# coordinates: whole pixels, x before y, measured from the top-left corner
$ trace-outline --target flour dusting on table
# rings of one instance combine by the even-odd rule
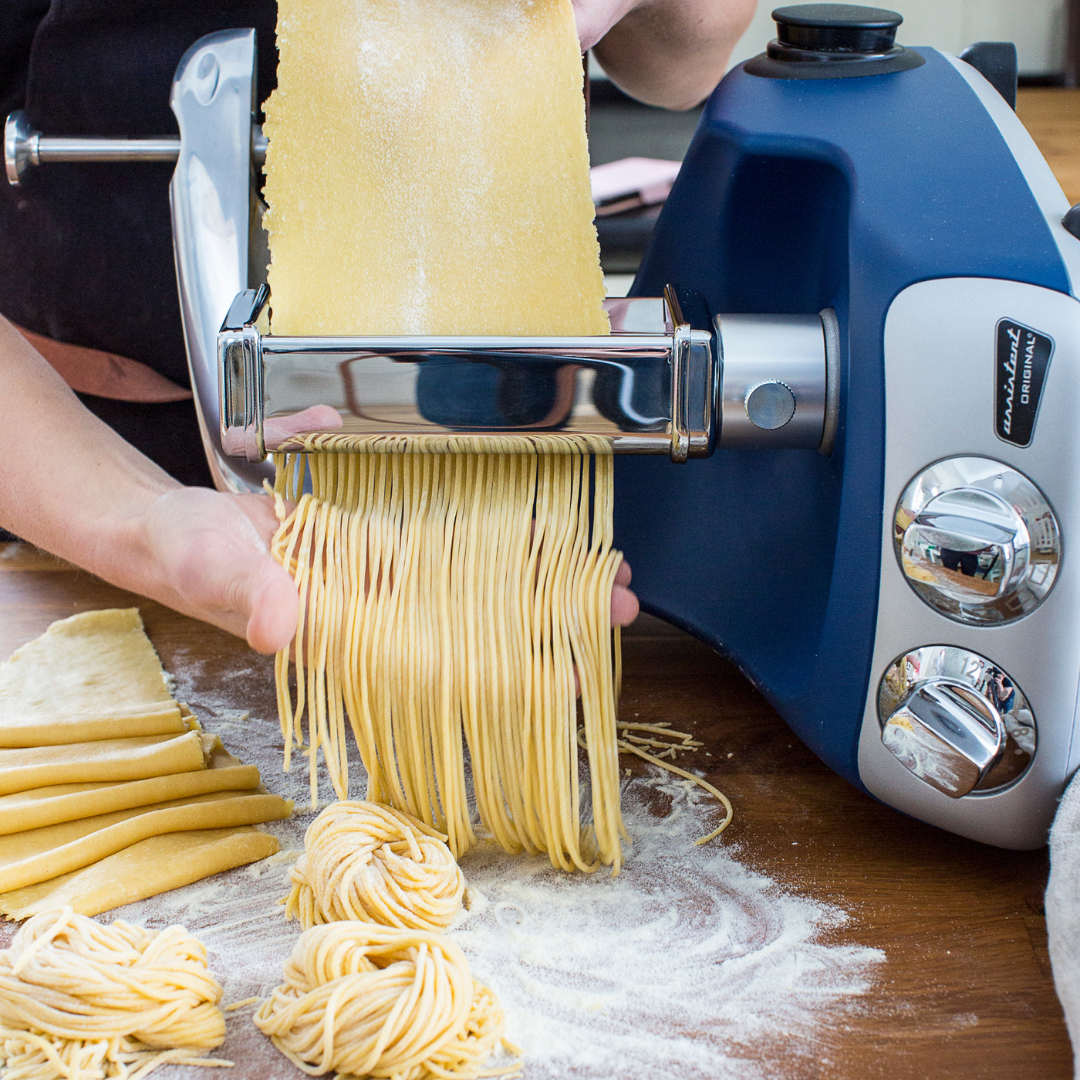
[[[553,870],[545,859],[509,855],[486,843],[463,858],[469,910],[462,912],[449,933],[468,956],[475,976],[495,989],[507,1014],[507,1037],[524,1049],[526,1078],[648,1076],[657,1080],[761,1080],[801,1074],[821,1055],[820,1032],[836,1027],[871,985],[884,954],[849,942],[835,943],[848,918],[839,908],[802,896],[747,867],[723,838],[699,849],[692,841],[714,825],[714,801],[691,784],[664,774],[624,781],[624,814],[633,839],[622,874],[567,875]],[[272,676],[272,666],[261,659],[223,684],[209,687],[198,662],[181,654],[172,658],[179,698],[190,702],[205,726],[246,763],[256,764],[270,790],[297,801],[294,819],[263,826],[282,843],[279,856],[107,914],[158,928],[181,922],[209,948],[211,967],[225,988],[224,1004],[266,994],[280,981],[281,967],[300,931],[276,903],[288,892],[288,872],[314,814],[308,807],[307,761],[300,756],[287,776],[281,772],[281,738],[276,719],[237,708],[255,685]],[[231,1078],[290,1079],[302,1075],[253,1027],[249,1006],[227,1014],[228,1039],[219,1053],[237,1063]],[[211,1080],[204,1069],[169,1067],[162,1080]],[[353,796],[363,794],[363,768],[354,760]],[[325,781],[320,793],[325,805],[334,795]]]

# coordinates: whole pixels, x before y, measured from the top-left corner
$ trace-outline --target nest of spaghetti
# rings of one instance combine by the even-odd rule
[[[423,1080],[434,1077],[467,1080],[516,1072],[519,1065],[490,1063],[502,1043],[503,1012],[492,992],[472,979],[464,953],[438,933],[385,927],[366,922],[343,921],[312,927],[301,935],[284,967],[284,982],[265,1000],[255,1015],[255,1023],[296,1066],[312,1076],[333,1072],[343,1076]]]
[[[106,927],[65,907],[35,915],[20,928],[10,947],[0,952],[0,1063],[5,1080],[101,1080],[107,1077],[138,1080],[165,1063],[228,1066],[231,1062],[208,1058],[208,1052],[223,1043],[226,1025],[219,1004],[223,989],[207,968],[205,947],[180,925],[154,932],[119,920]]]

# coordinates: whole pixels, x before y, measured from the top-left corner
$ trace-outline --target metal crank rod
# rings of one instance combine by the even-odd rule
[[[4,154],[7,179],[11,185],[17,187],[30,167],[55,162],[177,161],[180,153],[181,139],[175,136],[144,138],[65,137],[47,136],[33,129],[22,111],[18,109],[7,116],[4,134]],[[267,140],[260,127],[252,125],[252,158],[260,166],[265,158]]]

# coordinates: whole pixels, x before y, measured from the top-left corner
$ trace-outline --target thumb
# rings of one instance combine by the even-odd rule
[[[289,574],[278,564],[268,557],[261,557],[257,568],[248,580],[248,618],[245,636],[250,646],[259,653],[274,653],[286,647],[293,638],[297,627],[299,603],[296,588]]]
[[[191,534],[173,565],[174,599],[165,599],[169,605],[244,638],[257,651],[269,654],[287,646],[295,633],[298,614],[298,601],[295,587],[289,574],[268,555],[245,546],[215,530]]]
[[[255,650],[269,654],[287,646],[294,635],[298,616],[298,601],[291,575],[269,556],[268,539],[275,525],[269,501],[230,496],[206,489],[176,487],[159,497],[149,509],[143,521],[150,565],[156,568],[152,579],[140,590],[180,611],[246,639]]]

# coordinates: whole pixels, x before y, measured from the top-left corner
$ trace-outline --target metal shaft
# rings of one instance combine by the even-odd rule
[[[8,116],[5,126],[5,164],[8,181],[13,186],[18,186],[28,168],[52,162],[176,161],[180,154],[181,142],[179,137],[131,138],[67,137],[46,136],[32,128],[22,111],[14,111]],[[267,141],[259,126],[253,126],[252,155],[258,165],[264,161]]]

